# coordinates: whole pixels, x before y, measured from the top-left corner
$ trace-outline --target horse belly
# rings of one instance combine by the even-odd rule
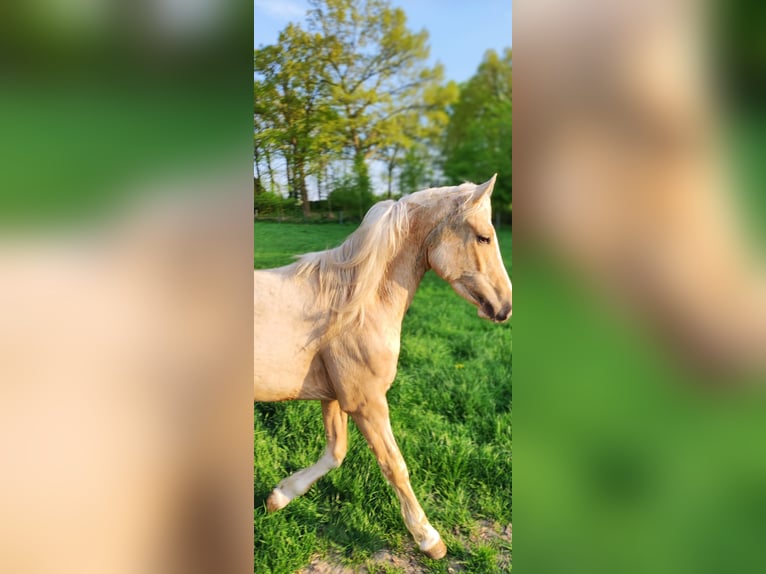
[[[302,365],[301,368],[278,366],[270,362],[272,357],[265,358],[258,363],[258,358],[256,358],[254,385],[254,400],[260,402],[270,402],[303,399],[330,400],[335,398],[334,392],[321,365],[321,360],[317,357],[306,365]]]
[[[327,400],[334,399],[335,395],[329,380],[320,354],[316,352],[310,353],[305,350],[289,348],[285,345],[261,340],[261,345],[256,344],[254,356],[254,400],[267,402],[300,399],[318,399]]]

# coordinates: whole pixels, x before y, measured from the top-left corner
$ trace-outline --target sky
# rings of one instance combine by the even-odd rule
[[[412,30],[428,29],[431,49],[431,62],[440,61],[445,67],[445,78],[461,82],[466,80],[474,74],[486,50],[493,49],[499,52],[512,45],[512,0],[392,0],[392,5],[403,8],[407,16],[408,27]],[[290,22],[303,22],[308,5],[307,0],[254,0],[254,48],[276,42],[279,32]]]

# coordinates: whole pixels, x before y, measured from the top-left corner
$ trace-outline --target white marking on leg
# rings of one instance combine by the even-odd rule
[[[270,496],[267,502],[267,506],[270,511],[278,510],[284,507],[294,498],[303,494],[320,478],[333,469],[339,467],[346,453],[347,445],[347,414],[341,411],[337,401],[323,401],[322,405],[324,425],[326,430],[327,444],[324,454],[314,465],[294,473],[280,482]]]
[[[313,465],[294,474],[282,481],[278,487],[292,499],[303,494],[320,478],[339,465],[333,456],[330,448],[328,447],[325,453],[318,462]]]
[[[267,504],[269,510],[273,512],[281,509],[285,507],[291,500],[291,498],[286,496],[279,487],[276,487],[269,496]]]
[[[421,551],[425,551],[432,548],[440,542],[441,538],[439,534],[430,524],[426,524],[425,529],[425,537],[421,541],[419,545]]]

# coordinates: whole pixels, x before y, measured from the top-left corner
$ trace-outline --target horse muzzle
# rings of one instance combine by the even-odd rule
[[[478,295],[474,295],[474,299],[476,300],[478,309],[478,317],[485,319],[490,320],[496,323],[502,323],[508,320],[512,314],[512,302],[501,303],[496,306],[491,303],[484,298]]]
[[[512,304],[508,303],[502,306],[498,311],[493,306],[487,302],[483,302],[478,308],[478,317],[485,319],[490,320],[496,323],[504,323],[512,316]]]
[[[493,321],[499,323],[503,323],[507,321],[511,317],[512,313],[512,303],[506,303],[492,318]]]

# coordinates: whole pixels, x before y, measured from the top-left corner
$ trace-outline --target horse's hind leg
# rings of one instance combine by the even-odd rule
[[[282,480],[272,492],[267,501],[267,507],[269,511],[275,511],[284,507],[294,498],[303,494],[320,478],[332,469],[340,466],[347,450],[347,423],[348,415],[340,409],[338,401],[322,401],[322,410],[327,442],[324,454],[314,465],[301,470]]]

